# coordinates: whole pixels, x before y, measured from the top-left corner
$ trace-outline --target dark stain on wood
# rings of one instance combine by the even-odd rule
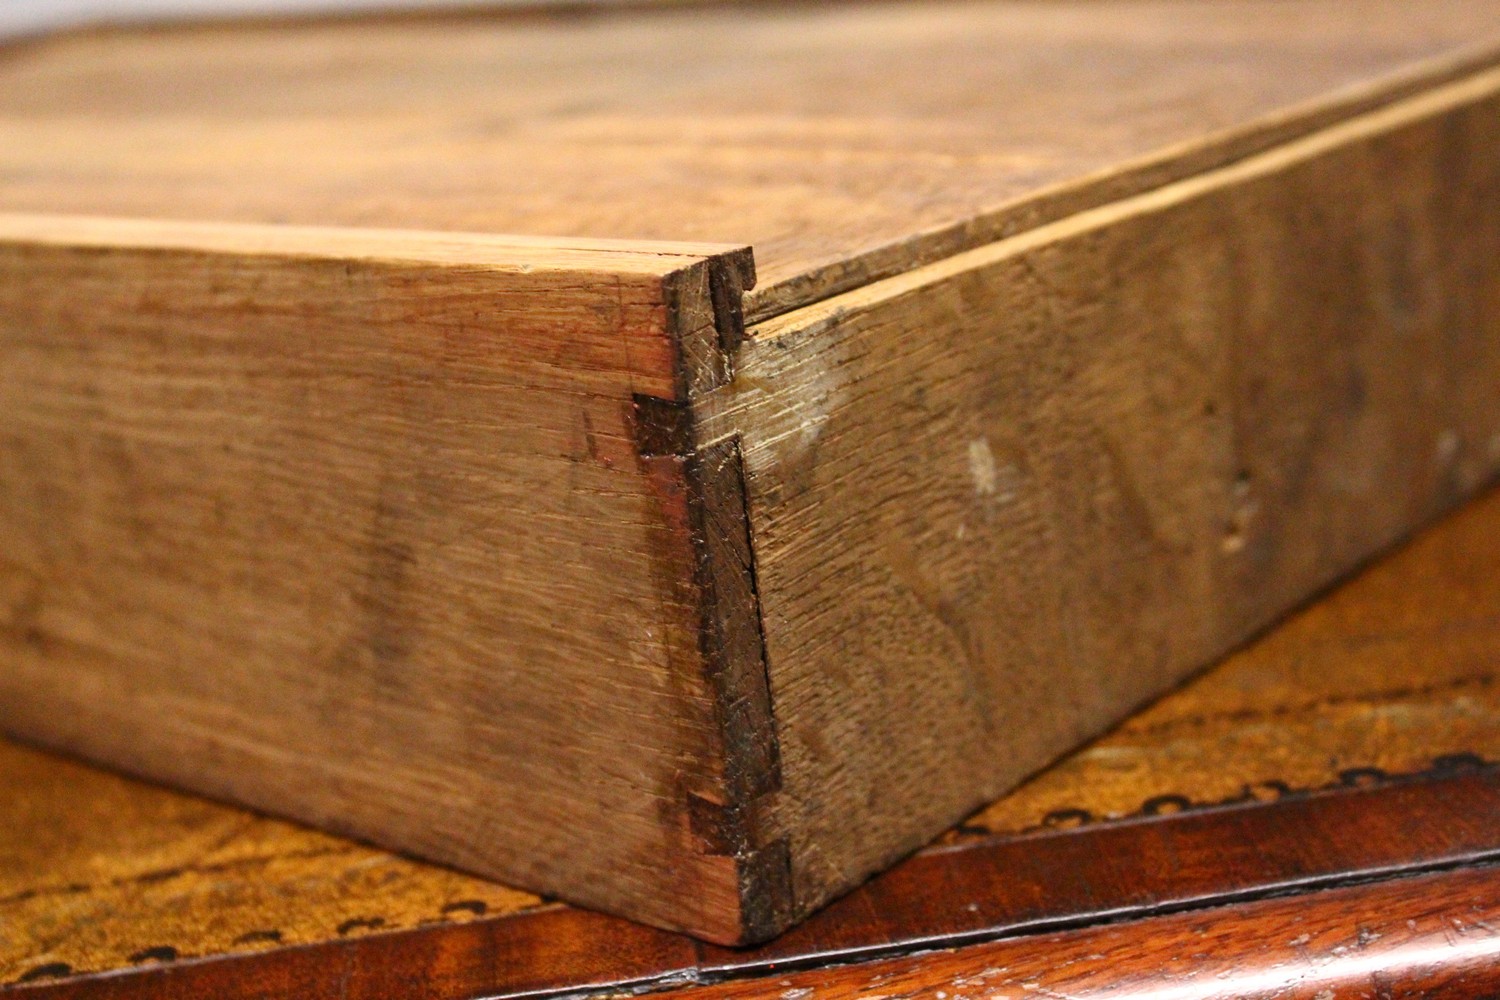
[[[370,931],[377,930],[384,926],[385,920],[379,917],[369,918],[352,918],[338,924],[337,933],[341,936],[346,936],[357,931]]]
[[[68,977],[72,972],[71,967],[65,963],[57,962],[51,962],[35,966],[23,973],[16,982],[21,983],[30,983],[50,979],[58,979]]]

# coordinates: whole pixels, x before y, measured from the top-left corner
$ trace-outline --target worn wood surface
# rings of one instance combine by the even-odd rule
[[[1475,490],[1500,466],[1499,100],[1494,0],[1413,7],[1391,1],[1016,3],[800,5],[249,26],[74,35],[7,49],[0,64],[0,441],[0,729],[119,766],[723,942],[764,939],[849,888]],[[746,241],[758,243],[768,281],[755,285]],[[460,230],[626,238],[468,235]]]
[[[747,305],[759,317],[1224,162],[1494,59],[1500,50],[1500,4],[1492,0],[1212,0],[949,2],[730,5],[721,8],[418,19],[68,36],[18,49],[0,62],[0,210],[722,242],[755,246],[762,279]]]
[[[735,693],[712,688],[699,645],[699,558],[683,511],[691,473],[680,459],[641,456],[641,423],[704,375],[695,344],[716,338],[709,271],[745,260],[734,249],[585,247],[435,235],[131,223],[0,216],[0,548],[0,727],[38,742],[470,869],[731,940],[741,935],[738,858],[701,838],[691,796],[733,802],[717,712]]]
[[[794,896],[817,900],[885,865],[1117,717],[1121,707],[1149,699],[1492,478],[1500,466],[1500,273],[1500,156],[1500,73],[1488,72],[1211,174],[1066,220],[753,327],[732,382],[709,397],[705,438],[735,435],[743,456],[783,774],[778,820],[791,839]],[[972,752],[1004,740],[1003,759]]]
[[[0,744],[0,780],[11,808],[0,816],[0,981],[46,983],[118,969],[130,974],[108,980],[121,996],[148,996],[164,982],[133,979],[170,970],[175,989],[227,997],[355,988],[348,996],[387,996],[420,979],[436,995],[504,994],[686,976],[773,975],[784,965],[1037,930],[1124,909],[1145,915],[1173,905],[1233,902],[1273,886],[1310,888],[1346,877],[1481,860],[1498,848],[1494,773],[1478,762],[1500,760],[1500,573],[1500,493],[1492,492],[1217,667],[964,822],[939,845],[877,879],[762,950],[723,951],[230,808],[134,782],[29,750]]]

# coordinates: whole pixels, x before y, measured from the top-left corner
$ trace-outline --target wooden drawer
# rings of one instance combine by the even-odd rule
[[[1500,4],[1307,1],[1016,3],[775,5],[263,23],[71,34],[14,47],[0,65],[0,723],[20,738],[722,943],[772,936],[1216,657],[1491,480],[1500,464]]]

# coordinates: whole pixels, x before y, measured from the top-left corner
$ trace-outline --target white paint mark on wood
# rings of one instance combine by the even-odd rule
[[[1235,480],[1231,490],[1233,509],[1221,543],[1221,549],[1225,555],[1234,555],[1244,550],[1246,543],[1246,535],[1259,507],[1258,501],[1253,497],[1250,478],[1246,475],[1242,475]],[[1344,483],[1341,488],[1347,489],[1350,484]]]
[[[984,496],[995,495],[997,484],[997,471],[993,454],[986,439],[980,436],[972,440],[968,447],[968,455],[970,471],[978,494]]]
[[[998,463],[987,439],[982,436],[970,441],[967,452],[969,469],[976,495],[990,499],[993,503],[1008,503],[1015,499],[1020,488],[1021,472],[1013,463]],[[964,528],[960,526],[957,536],[961,541],[964,536]]]
[[[1450,428],[1442,431],[1436,439],[1435,448],[1436,459],[1440,465],[1450,464],[1456,457],[1460,449],[1461,441],[1457,432]]]

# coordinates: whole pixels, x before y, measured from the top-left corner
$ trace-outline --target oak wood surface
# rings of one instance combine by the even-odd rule
[[[1296,604],[1493,479],[1500,467],[1500,271],[1500,156],[1500,72],[1488,71],[1210,173],[1058,222],[751,327],[731,381],[705,398],[705,441],[733,435],[742,451],[783,777],[775,817],[790,838],[794,897],[815,900],[888,864],[1117,717],[1242,642]],[[1003,740],[1003,759],[972,752]]]
[[[0,745],[0,781],[12,806],[0,821],[0,979],[42,984],[112,969],[127,973],[76,987],[149,997],[170,981],[181,994],[318,996],[319,989],[382,997],[420,981],[435,995],[493,995],[688,976],[774,976],[789,963],[831,961],[915,946],[1037,931],[1104,915],[1231,902],[1276,887],[1310,889],[1346,878],[1484,860],[1496,851],[1496,775],[1478,759],[1500,760],[1500,694],[1494,672],[1500,654],[1499,493],[1492,493],[1308,608],[1221,665],[968,820],[942,843],[866,886],[763,950],[726,951],[536,897],[12,746]]]
[[[679,512],[687,488],[683,462],[643,459],[636,443],[644,400],[673,403],[695,377],[694,343],[716,338],[709,269],[744,258],[731,247],[591,248],[463,237],[0,216],[0,414],[0,728],[112,764],[478,871],[733,939],[739,935],[738,861],[694,834],[687,793],[725,800],[727,767],[707,673],[700,664],[693,542]]]
[[[780,4],[542,15],[356,21],[68,35],[19,48],[0,63],[0,210],[714,242],[756,246],[762,281],[746,305],[754,317],[770,314],[1242,156],[1494,61],[1500,48],[1496,0],[1352,0],[1016,2]]]

